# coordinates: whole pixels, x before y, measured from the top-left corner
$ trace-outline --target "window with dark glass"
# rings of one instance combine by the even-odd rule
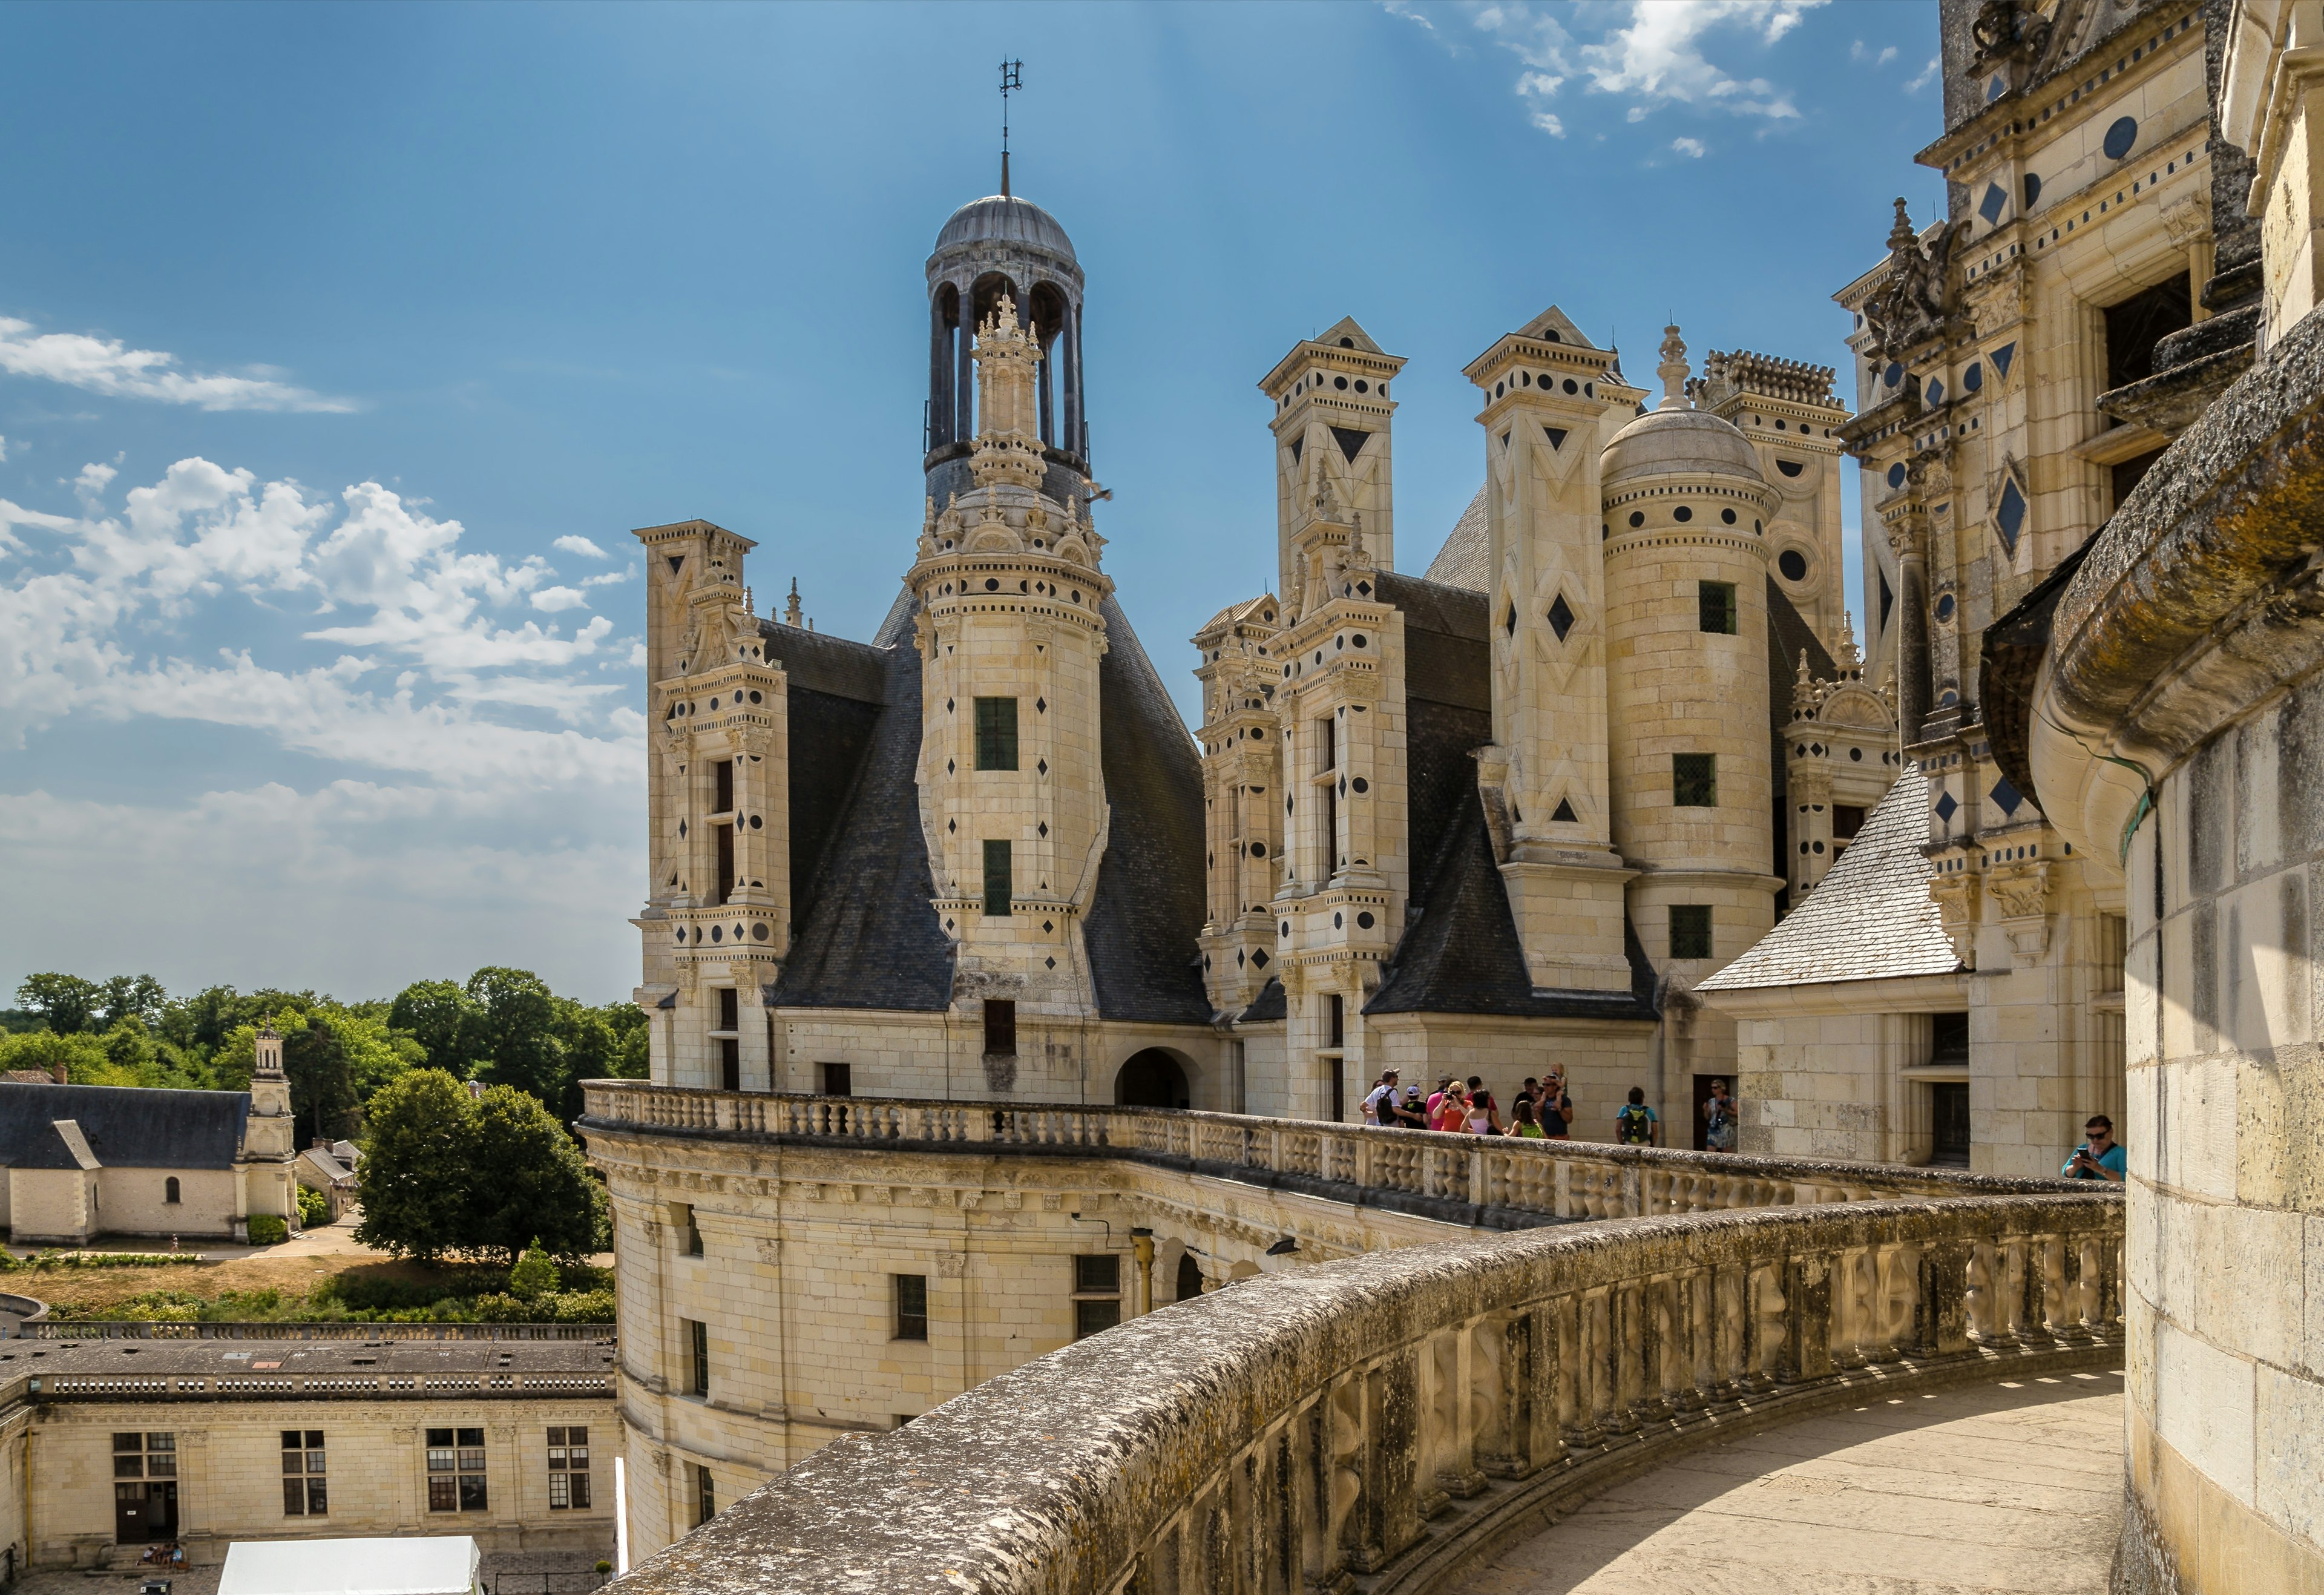
[[[1680,807],[1717,807],[1716,755],[1709,753],[1677,753],[1673,755],[1673,803]]]
[[[716,853],[716,875],[714,892],[714,902],[718,905],[728,904],[734,883],[735,867],[734,828],[730,823],[715,825]]]
[[[924,1341],[927,1339],[927,1294],[926,1275],[895,1275],[890,1277],[893,1287],[894,1322],[893,1339]]]
[[[434,1512],[487,1511],[488,1507],[484,1432],[482,1427],[430,1428],[426,1431],[426,1455],[429,1511]]]
[[[324,1432],[285,1429],[280,1432],[284,1516],[325,1516],[327,1512],[327,1467]]]
[[[1669,956],[1674,959],[1702,959],[1713,956],[1711,908],[1710,905],[1674,904],[1670,910]]]
[[[852,1065],[843,1062],[825,1062],[817,1065],[821,1076],[820,1084],[822,1094],[838,1096],[852,1095]]]
[[[1112,1327],[1120,1323],[1120,1257],[1111,1254],[1075,1256],[1074,1290],[1074,1337],[1079,1340]]]
[[[1701,581],[1699,585],[1699,628],[1702,632],[1732,635],[1738,632],[1738,615],[1736,588],[1732,583]]]
[[[714,1480],[709,1470],[704,1466],[696,1465],[694,1470],[696,1490],[696,1526],[707,1523],[716,1515]]]
[[[165,1204],[179,1204],[181,1200],[180,1177],[168,1176],[165,1179]]]
[[[974,700],[975,765],[978,770],[1016,770],[1019,767],[1018,739],[1018,700],[1013,697],[979,697]]]
[[[719,761],[714,764],[715,788],[714,813],[730,813],[734,808],[734,766],[733,761]]]
[[[690,1353],[687,1388],[695,1396],[707,1397],[710,1387],[710,1360],[706,1323],[682,1319],[686,1340]]]
[[[983,1004],[983,1054],[988,1056],[1015,1056],[1017,1052],[1016,1020],[1016,1002],[1012,1000],[986,1000]]]
[[[114,1476],[117,1478],[170,1479],[177,1477],[175,1434],[117,1432],[113,1434]]]
[[[672,1203],[672,1219],[683,1240],[684,1249],[687,1255],[699,1257],[704,1255],[703,1240],[696,1221],[696,1210],[691,1203]]]
[[[1867,811],[1862,806],[1834,805],[1832,811],[1832,831],[1835,841],[1846,841],[1854,839],[1860,832]]]
[[[1006,840],[987,840],[982,844],[983,880],[982,912],[989,916],[1005,916],[1010,913],[1013,895],[1011,843]]]
[[[589,1440],[586,1426],[549,1426],[546,1429],[550,1508],[554,1509],[587,1509],[591,1504]]]

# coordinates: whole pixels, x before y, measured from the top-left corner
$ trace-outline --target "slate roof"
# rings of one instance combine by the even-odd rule
[[[614,1356],[615,1325],[604,1324],[598,1338],[566,1340],[405,1340],[228,1339],[12,1340],[0,1343],[0,1379],[28,1374],[68,1378],[240,1377],[258,1372],[281,1378],[498,1373],[610,1373]],[[469,1399],[500,1393],[487,1387],[469,1393]]]
[[[0,1166],[46,1169],[88,1167],[73,1141],[77,1135],[98,1166],[145,1168],[229,1168],[241,1150],[251,1100],[246,1093],[0,1083]],[[77,1127],[71,1133],[60,1129],[60,1120]]]
[[[1425,581],[1485,593],[1490,590],[1489,556],[1485,484],[1481,485],[1425,572]]]
[[[921,724],[921,663],[909,638],[917,604],[903,594],[870,646],[770,626],[807,715],[794,719],[790,751],[795,816],[827,815],[828,837],[815,840],[813,825],[794,825],[794,862],[810,855],[813,868],[795,871],[794,947],[770,997],[779,1006],[934,1011],[951,1001],[954,953],[930,903],[936,893],[915,785]],[[1083,934],[1100,1014],[1109,1019],[1205,1024],[1213,1017],[1200,978],[1198,937],[1204,916],[1201,770],[1194,742],[1123,611],[1110,596],[1102,606],[1110,646],[1100,665],[1101,761],[1112,818]],[[803,784],[821,779],[829,795],[803,804]],[[862,661],[877,658],[876,684]]]
[[[1213,1014],[1201,975],[1199,937],[1205,917],[1203,782],[1197,749],[1156,669],[1114,597],[1108,595],[1102,604],[1109,647],[1100,664],[1101,761],[1111,816],[1107,844],[1083,929],[1100,1017],[1118,1020],[1208,1025]]]
[[[1823,881],[1745,954],[1700,983],[1700,991],[1717,991],[1951,973],[1961,967],[1928,890],[1934,869],[1920,851],[1929,836],[1930,782],[1908,765]]]
[[[931,905],[936,890],[920,821],[916,774],[920,733],[920,661],[909,636],[915,606],[906,595],[892,607],[873,645],[881,659],[881,704],[852,766],[853,775],[834,810],[830,836],[815,849],[816,865],[809,879],[794,878],[794,944],[769,1000],[779,1006],[940,1011],[950,1001],[954,954]],[[795,779],[822,764],[845,764],[845,750],[816,740],[810,727],[797,727],[788,751]],[[787,643],[801,634],[785,627]]]

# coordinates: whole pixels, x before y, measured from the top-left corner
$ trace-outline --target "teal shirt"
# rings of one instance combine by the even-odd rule
[[[2116,1176],[2124,1175],[2127,1166],[2124,1148],[2117,1141],[2095,1159],[2100,1166]],[[2070,1157],[2061,1170],[2064,1177],[2096,1178],[2099,1176],[2076,1171],[2073,1158]],[[2076,1148],[2076,1156],[2088,1153],[2088,1142]]]

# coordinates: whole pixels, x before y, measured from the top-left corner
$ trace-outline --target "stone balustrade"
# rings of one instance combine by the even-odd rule
[[[2124,1210],[2116,1191],[1884,1200],[1879,1169],[1830,1183],[1849,1201],[1765,1206],[1749,1211],[1675,1212],[1419,1246],[1268,1275],[1145,1315],[988,1381],[888,1435],[842,1437],[620,1581],[627,1593],[927,1591],[927,1595],[1295,1595],[1300,1591],[1424,1591],[1440,1587],[1474,1556],[1627,1474],[1702,1443],[1828,1405],[1880,1400],[2005,1368],[2043,1378],[2117,1360]],[[954,1104],[847,1103],[843,1132],[829,1102],[592,1087],[592,1114],[614,1111],[613,1090],[713,1132],[726,1115],[882,1139],[919,1139],[939,1126],[991,1136],[1149,1136],[1197,1156],[1187,1138],[1267,1134],[1269,1157],[1365,1159],[1376,1132],[1118,1110],[994,1110]],[[1527,1190],[1568,1192],[1572,1171],[1612,1167],[1631,1176],[1628,1202],[1711,1200],[1682,1181],[1692,1163],[1561,1147],[1512,1156],[1508,1167],[1565,1171]],[[1411,1149],[1369,1153],[1374,1178],[1436,1178],[1437,1141],[1386,1131]],[[1788,1191],[1797,1177],[1770,1168],[1729,1176]]]
[[[899,1151],[1119,1157],[1489,1229],[1518,1229],[1561,1222],[1923,1197],[1960,1198],[2070,1191],[2071,1182],[1997,1178],[1944,1169],[1699,1153],[1579,1141],[1471,1136],[1273,1118],[1128,1107],[1001,1103],[724,1092],[618,1081],[586,1082],[584,1132],[678,1135]]]

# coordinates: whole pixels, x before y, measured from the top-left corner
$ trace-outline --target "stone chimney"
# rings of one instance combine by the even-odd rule
[[[63,1062],[55,1062],[51,1066],[51,1073],[53,1083],[61,1085],[69,1083],[68,1065]]]

